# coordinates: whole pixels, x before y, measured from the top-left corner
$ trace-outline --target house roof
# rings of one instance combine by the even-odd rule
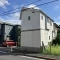
[[[1,21],[0,20],[0,24],[3,24],[5,22]]]
[[[57,26],[55,27],[60,29],[60,27],[55,23],[54,22],[54,26]]]
[[[18,24],[13,24],[8,22],[0,21],[0,24],[10,25],[13,26],[15,25],[22,26]]]
[[[34,11],[41,12],[46,16],[52,21],[54,22],[54,20],[50,18],[47,14],[40,9],[28,8],[23,7],[21,10],[20,16],[20,20],[21,20],[22,14],[22,12],[27,10]]]
[[[10,25],[14,25],[8,22],[0,21],[0,24]]]

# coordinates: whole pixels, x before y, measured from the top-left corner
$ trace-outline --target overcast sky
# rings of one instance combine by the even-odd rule
[[[15,24],[21,24],[21,20],[19,20],[20,16],[20,12],[13,13],[13,14],[1,16],[5,13],[3,12],[6,12],[12,9],[12,10],[16,8],[21,6],[21,7],[25,5],[34,1],[38,1],[36,0],[0,0],[0,21],[4,21],[9,22]],[[40,4],[50,1],[54,1],[52,0],[42,0],[42,1],[32,4],[26,7],[30,7],[28,8],[33,7],[35,7],[35,8],[43,10],[46,14],[52,18],[57,24],[60,24],[60,0],[56,2],[51,3],[43,6],[36,7],[35,6],[39,4]],[[18,10],[19,12],[21,8],[19,8]]]

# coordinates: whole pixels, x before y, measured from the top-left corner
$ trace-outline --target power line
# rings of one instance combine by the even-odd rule
[[[0,13],[3,14],[14,11],[15,10],[20,9],[22,6],[19,7],[12,10],[6,11],[8,12]],[[25,6],[35,3],[39,2],[40,1],[42,0],[38,0],[33,2],[32,2],[28,4],[24,5]]]
[[[55,1],[51,1],[40,5],[38,5],[35,7],[45,5],[51,3],[58,1],[60,0],[53,0]]]
[[[40,4],[34,7],[42,6],[42,5],[46,5],[46,4],[52,3],[60,0],[54,0],[54,1],[46,2],[47,3]],[[11,13],[4,14],[0,16],[8,15],[13,13],[19,12],[19,11],[10,12]],[[27,9],[28,9],[28,8]],[[20,11],[21,11],[21,10]]]

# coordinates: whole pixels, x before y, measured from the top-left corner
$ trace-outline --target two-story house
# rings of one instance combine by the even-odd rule
[[[51,42],[53,38],[53,23],[54,21],[47,15],[41,10],[32,8],[22,8],[20,15],[21,23],[21,49],[23,50],[34,51],[38,52],[36,51],[40,51],[42,46],[47,46],[49,42]]]

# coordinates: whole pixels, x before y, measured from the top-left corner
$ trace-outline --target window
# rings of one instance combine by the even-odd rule
[[[30,18],[32,17],[28,16],[28,20],[32,19]]]
[[[47,22],[50,23],[50,20],[49,17]]]
[[[34,11],[31,13],[36,13]]]
[[[50,41],[50,37],[49,35],[49,39]]]
[[[43,16],[41,14],[41,18],[43,21]]]
[[[47,17],[46,17],[46,22],[50,23],[49,22],[49,18]]]

